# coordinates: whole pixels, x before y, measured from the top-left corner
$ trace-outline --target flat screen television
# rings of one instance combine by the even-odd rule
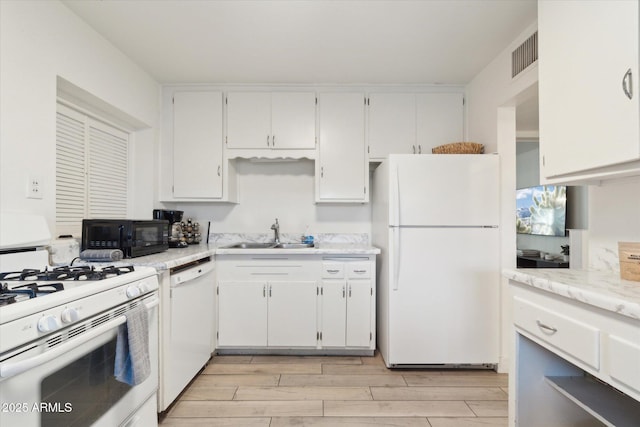
[[[547,185],[525,188],[516,190],[516,223],[517,233],[524,234],[551,236],[565,236],[566,210],[566,186],[556,185]]]

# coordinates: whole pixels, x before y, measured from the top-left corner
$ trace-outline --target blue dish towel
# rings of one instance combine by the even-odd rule
[[[119,326],[117,338],[114,372],[115,378],[119,381],[134,386],[139,384],[146,380],[150,374],[149,339],[148,314],[144,303],[139,305],[126,312],[127,322]]]

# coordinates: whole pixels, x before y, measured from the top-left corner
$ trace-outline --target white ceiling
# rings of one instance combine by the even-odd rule
[[[537,17],[536,0],[361,0],[264,0],[260,1],[238,0],[62,0],[68,7],[161,83],[264,83],[339,84],[360,83],[383,84],[466,84],[516,38]]]

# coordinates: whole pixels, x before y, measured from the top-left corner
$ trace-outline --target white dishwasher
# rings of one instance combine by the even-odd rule
[[[170,270],[170,302],[169,319],[163,319],[169,327],[168,345],[164,346],[166,350],[164,354],[163,373],[164,391],[161,409],[165,409],[170,405],[208,361],[212,354],[214,326],[214,311],[215,307],[214,296],[215,283],[214,272],[214,263],[209,256],[199,260],[174,268]]]

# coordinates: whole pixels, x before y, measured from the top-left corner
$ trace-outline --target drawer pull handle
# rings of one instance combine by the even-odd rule
[[[539,328],[545,333],[551,335],[555,334],[557,331],[557,329],[553,327],[547,325],[543,323],[538,320],[536,320],[536,322]]]
[[[361,274],[363,274],[367,272],[367,270],[354,270],[354,273]]]
[[[327,272],[331,274],[335,274],[339,273],[339,270],[335,269],[328,269]]]
[[[626,73],[625,73],[622,81],[622,85],[625,95],[630,99],[634,98],[633,97],[632,74],[632,70],[628,69]]]

